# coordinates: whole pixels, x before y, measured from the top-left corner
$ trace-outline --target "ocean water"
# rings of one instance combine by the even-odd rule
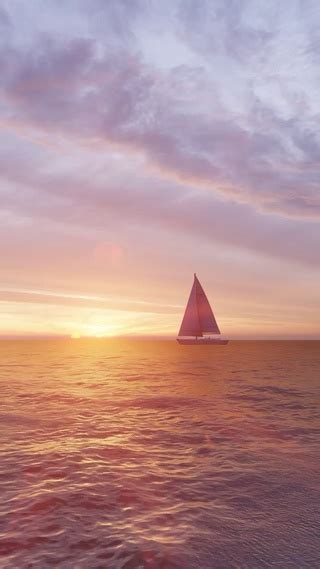
[[[319,491],[320,485],[319,434],[320,342],[232,342],[226,347],[186,347],[168,341],[98,340],[0,341],[0,568],[143,569],[320,568],[320,541]]]

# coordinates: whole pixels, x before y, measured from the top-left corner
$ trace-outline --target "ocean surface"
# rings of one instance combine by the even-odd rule
[[[0,341],[0,567],[9,569],[40,568],[140,569],[320,568],[320,528],[319,499],[320,479],[319,434],[320,342],[235,342],[219,347],[180,346],[173,341],[87,340]]]

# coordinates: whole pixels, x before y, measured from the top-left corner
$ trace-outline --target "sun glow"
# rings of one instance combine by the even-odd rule
[[[81,330],[81,332],[75,332],[71,334],[71,339],[78,339],[84,337],[94,337],[98,338],[107,337],[112,337],[116,335],[119,331],[120,327],[115,325],[113,326],[100,324],[102,325],[92,325],[84,326]]]
[[[82,332],[83,337],[84,336],[99,337],[111,337],[116,335],[119,331],[121,327],[119,325],[113,324],[93,324],[91,325],[85,326]]]

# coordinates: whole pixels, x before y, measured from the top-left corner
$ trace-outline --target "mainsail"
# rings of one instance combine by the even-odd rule
[[[194,281],[183,319],[178,336],[203,336],[204,333],[210,333],[219,335],[220,331],[208,300],[204,291],[196,275],[194,275]]]

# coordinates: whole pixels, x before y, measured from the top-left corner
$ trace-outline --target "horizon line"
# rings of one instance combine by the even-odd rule
[[[84,335],[77,337],[72,337],[72,335],[64,334],[0,334],[0,341],[21,340],[71,340],[75,341],[80,340],[146,340],[152,340],[175,341],[177,336],[167,335],[125,335],[103,336]],[[235,336],[233,337],[228,337],[229,341],[320,341],[320,336],[316,337],[290,336],[292,337],[284,336],[276,336],[272,337],[268,336],[262,337],[259,336],[255,337],[250,336],[244,337]]]

